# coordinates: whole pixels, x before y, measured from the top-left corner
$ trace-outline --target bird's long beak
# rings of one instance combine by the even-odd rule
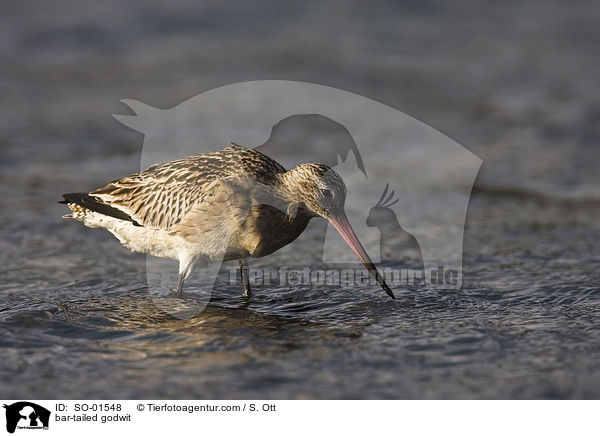
[[[344,212],[342,214],[335,218],[329,220],[347,243],[370,273],[372,274],[383,289],[391,298],[395,299],[395,296],[378,271],[360,242],[349,222]]]

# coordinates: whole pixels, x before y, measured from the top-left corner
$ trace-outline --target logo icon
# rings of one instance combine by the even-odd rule
[[[50,416],[50,411],[43,407],[31,402],[21,401],[8,405],[4,405],[6,417],[6,428],[9,433],[14,433],[17,428],[22,429],[48,429]]]
[[[386,279],[398,288],[418,286],[458,290],[462,285],[462,254],[465,220],[472,187],[482,162],[480,158],[456,142],[422,122],[396,109],[365,97],[342,90],[312,83],[264,80],[231,84],[204,92],[168,109],[155,108],[135,100],[122,100],[135,114],[113,116],[121,123],[143,134],[144,138],[140,167],[144,169],[155,164],[210,152],[232,143],[260,151],[290,169],[307,162],[320,162],[332,168],[344,181],[346,188],[344,209],[358,239],[375,264],[380,264]],[[213,287],[221,271],[230,227],[215,225],[223,237],[213,237],[216,254],[189,283],[188,290],[195,289],[194,298],[184,302],[165,298],[165,290],[175,286],[172,260],[150,256],[146,259],[148,287],[156,305],[175,317],[188,318],[202,311],[210,300]],[[332,284],[348,283],[362,285],[362,268],[344,278],[357,259],[344,240],[331,226],[315,224],[311,229],[313,252],[317,254],[311,264],[314,268],[302,276],[302,284],[320,284],[331,272]],[[276,274],[268,268],[249,278],[258,277],[262,287],[274,277],[274,286],[287,286],[285,268],[281,267]],[[287,246],[278,251],[279,255],[295,259],[294,247]],[[299,268],[290,268],[296,277],[305,264],[298,264]],[[244,193],[236,191],[240,198],[249,198]]]

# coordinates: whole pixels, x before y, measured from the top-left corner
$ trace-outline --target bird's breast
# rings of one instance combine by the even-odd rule
[[[270,254],[295,240],[304,230],[312,216],[301,209],[299,209],[297,213],[292,219],[284,212],[276,207],[265,205],[255,205],[251,209],[245,222],[241,238],[241,245],[246,248],[251,257],[261,257]]]

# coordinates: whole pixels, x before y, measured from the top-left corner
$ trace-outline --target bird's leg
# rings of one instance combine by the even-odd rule
[[[239,262],[240,269],[240,273],[243,289],[243,297],[250,298],[251,294],[251,290],[249,280],[249,268],[246,259],[240,259]]]
[[[173,293],[172,296],[176,298],[183,298],[183,285],[185,278],[185,273],[180,273],[178,277],[178,280],[176,288]]]
[[[185,257],[180,259],[179,268],[179,273],[178,280],[176,288],[173,293],[172,296],[176,298],[183,298],[183,286],[185,279],[189,276],[198,260],[198,258],[192,257]]]

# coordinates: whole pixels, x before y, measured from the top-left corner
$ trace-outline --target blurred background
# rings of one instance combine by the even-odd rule
[[[216,1],[102,1],[56,0],[0,3],[0,312],[2,363],[0,367],[0,397],[68,398],[598,398],[600,390],[599,308],[600,150],[600,56],[600,9],[595,1],[328,1],[293,3],[265,0],[224,4]],[[55,203],[63,192],[86,191],[139,169],[143,137],[110,116],[130,112],[119,100],[130,97],[159,108],[169,108],[202,92],[228,83],[266,79],[300,80],[340,88],[391,105],[439,130],[483,159],[469,208],[464,241],[464,287],[459,293],[430,290],[400,293],[400,305],[392,305],[380,295],[309,289],[288,290],[257,296],[250,307],[238,311],[232,301],[238,290],[228,288],[202,316],[188,321],[174,320],[155,308],[145,289],[144,256],[128,254],[109,234],[60,220],[66,208]],[[311,238],[298,241],[298,253],[308,252]]]

